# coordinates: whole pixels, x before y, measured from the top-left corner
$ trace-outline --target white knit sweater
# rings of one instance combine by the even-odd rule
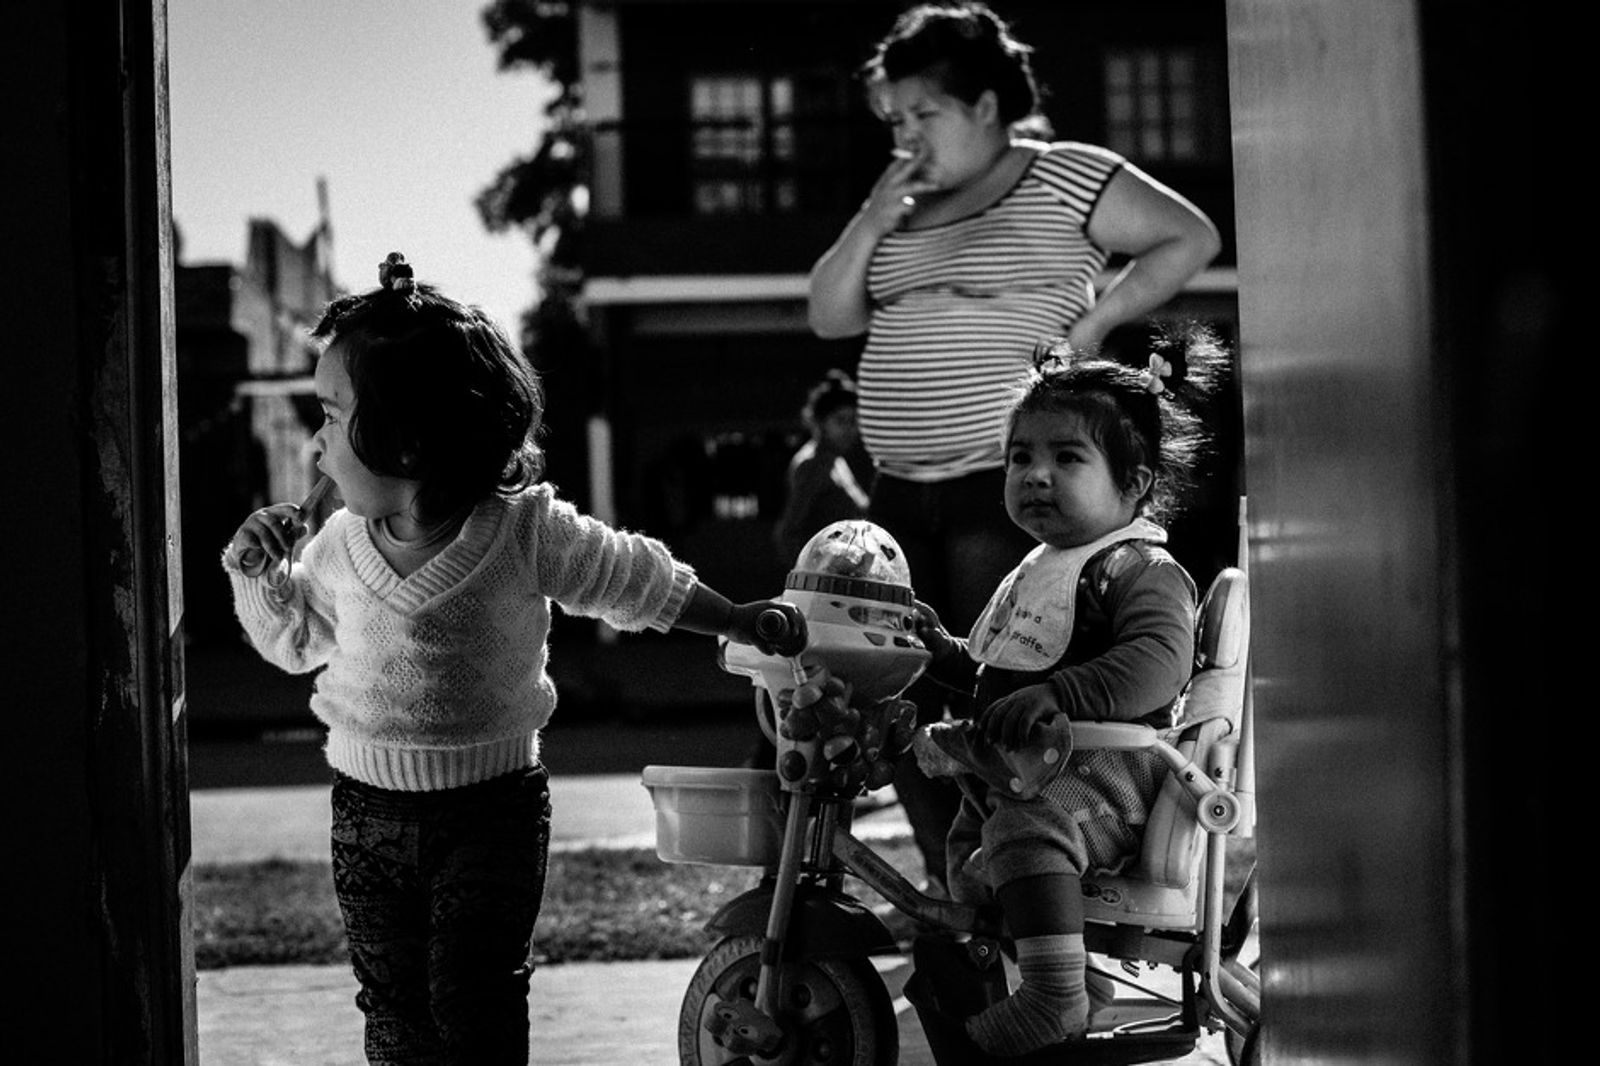
[[[225,552],[237,615],[251,643],[266,660],[293,674],[319,670],[310,707],[328,728],[327,759],[341,773],[378,787],[411,792],[470,785],[535,763],[539,731],[551,718],[558,697],[546,671],[551,600],[573,614],[600,618],[620,630],[669,629],[697,583],[694,572],[654,539],[613,529],[558,499],[548,485],[537,485],[510,499],[495,496],[477,505],[452,543],[407,578],[402,579],[376,549],[363,519],[340,509],[309,542],[284,589],[272,590],[265,578],[247,578]]]

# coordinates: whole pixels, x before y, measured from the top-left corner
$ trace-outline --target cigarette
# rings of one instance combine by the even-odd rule
[[[891,153],[894,158],[905,160],[913,158],[915,153],[909,149],[899,148],[894,148]]]

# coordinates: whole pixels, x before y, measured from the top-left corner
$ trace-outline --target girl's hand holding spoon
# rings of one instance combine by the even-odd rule
[[[246,519],[234,536],[231,547],[241,572],[249,577],[257,577],[266,571],[269,584],[276,589],[287,581],[295,544],[307,533],[307,520],[333,486],[331,479],[323,475],[300,505],[277,504],[255,511]]]

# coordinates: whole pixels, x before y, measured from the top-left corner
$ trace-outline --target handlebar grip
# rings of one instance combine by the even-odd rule
[[[757,634],[768,641],[777,642],[782,640],[790,634],[791,630],[788,617],[782,611],[775,608],[768,608],[761,611],[756,618],[755,627]]]
[[[755,629],[758,636],[770,643],[780,655],[796,655],[803,649],[803,627],[792,624],[789,616],[783,611],[776,608],[767,608],[759,613],[755,621]]]

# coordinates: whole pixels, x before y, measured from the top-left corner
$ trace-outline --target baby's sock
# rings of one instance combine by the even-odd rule
[[[1103,971],[1096,969],[1094,965],[1088,965],[1085,972],[1087,997],[1089,1002],[1089,1015],[1091,1022],[1095,1012],[1112,1005],[1118,992],[1115,981]]]
[[[968,1034],[986,1053],[994,1055],[1020,1055],[1084,1033],[1087,1027],[1088,1001],[1085,984],[1086,957],[1083,934],[1058,934],[1017,939],[1016,948],[1021,984],[1011,996],[966,1020]]]

